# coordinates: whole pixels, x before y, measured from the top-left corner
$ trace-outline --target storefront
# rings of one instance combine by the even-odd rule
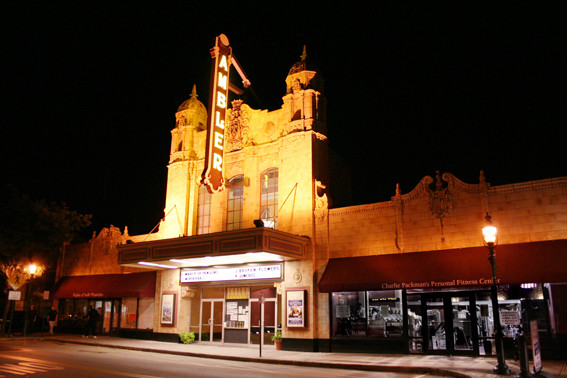
[[[153,329],[156,275],[155,271],[142,273],[118,274],[107,274],[84,276],[68,276],[60,280],[52,295],[52,299],[58,300],[57,308],[59,313],[58,331],[80,333],[85,329],[85,317],[91,305],[99,312],[98,330],[99,334],[115,334],[120,329],[144,330]]]
[[[461,355],[495,355],[493,311],[490,294],[490,287],[492,283],[490,265],[487,260],[487,250],[483,247],[461,249],[390,255],[381,255],[334,259],[330,260],[319,284],[320,291],[330,293],[330,312],[331,350],[336,351],[369,351]],[[567,283],[567,273],[563,267],[567,265],[567,240],[553,241],[498,246],[499,312],[505,335],[505,347],[511,354],[513,340],[521,325],[531,320],[537,320],[541,332],[548,332],[553,327],[551,283]]]

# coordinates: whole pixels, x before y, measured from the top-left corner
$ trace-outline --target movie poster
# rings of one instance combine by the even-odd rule
[[[287,293],[287,327],[305,327],[305,290],[288,290]]]
[[[168,325],[174,325],[175,298],[175,294],[162,294],[162,299],[161,323],[161,324]]]

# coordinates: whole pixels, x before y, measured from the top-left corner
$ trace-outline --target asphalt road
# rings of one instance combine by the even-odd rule
[[[419,377],[419,375],[370,372],[339,369],[328,369],[285,365],[253,363],[191,357],[117,349],[94,346],[35,341],[12,341],[0,344],[0,377],[18,376],[41,377],[206,377],[358,377]]]

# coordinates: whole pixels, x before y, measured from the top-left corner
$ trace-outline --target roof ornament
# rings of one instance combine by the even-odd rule
[[[426,188],[429,196],[428,201],[429,209],[431,214],[439,218],[442,218],[446,216],[452,211],[453,207],[453,196],[448,186],[448,183],[444,180],[439,171],[436,171],[436,175],[435,182],[431,186]]]

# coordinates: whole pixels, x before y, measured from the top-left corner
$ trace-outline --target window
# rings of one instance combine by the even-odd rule
[[[277,229],[277,220],[275,217],[277,213],[278,199],[278,168],[270,168],[261,174],[260,181],[261,179],[261,186],[260,191],[261,195],[260,204],[260,218],[266,227]]]
[[[401,294],[401,290],[396,291],[382,291],[338,292],[332,293],[332,333],[333,337],[353,337],[351,336],[382,338],[399,338],[403,336]]]
[[[241,229],[242,227],[243,203],[243,175],[238,175],[228,180],[228,198],[227,209],[228,207],[227,216],[227,231]]]
[[[199,189],[198,200],[197,230],[197,234],[205,234],[210,233],[211,200],[212,197],[205,186],[201,185]]]
[[[137,314],[138,298],[123,298],[121,305],[120,324],[121,328],[127,328],[134,329],[136,328]]]

